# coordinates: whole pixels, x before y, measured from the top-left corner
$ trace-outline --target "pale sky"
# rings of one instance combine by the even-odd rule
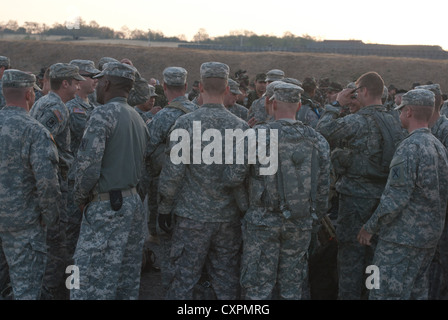
[[[57,0],[19,0],[16,5],[10,2],[0,13],[0,23],[15,19],[21,26],[26,21],[45,23],[50,26],[57,22],[63,24],[67,21],[74,21],[77,15],[88,23],[93,20],[101,26],[106,26],[118,31],[124,26],[132,30],[136,29],[160,31],[166,36],[177,36],[184,35],[190,41],[200,28],[204,28],[211,37],[227,35],[232,31],[243,30],[251,31],[259,35],[272,35],[281,37],[287,31],[299,36],[307,34],[319,40],[361,40],[367,43],[423,45],[438,45],[448,51],[447,23],[448,1],[442,0],[411,1],[397,0],[371,0],[367,1],[353,0],[330,1],[268,0],[249,1],[245,0],[228,0],[224,1],[208,0],[185,1],[177,0],[80,0],[68,2]]]

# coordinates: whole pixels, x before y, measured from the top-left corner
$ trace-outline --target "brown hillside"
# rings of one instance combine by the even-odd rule
[[[448,60],[434,60],[403,58],[391,58],[371,56],[355,56],[328,54],[273,52],[257,53],[191,50],[183,48],[134,46],[119,44],[99,44],[78,42],[20,41],[0,40],[0,55],[10,56],[12,67],[33,72],[38,72],[42,66],[48,65],[58,62],[68,62],[73,59],[89,59],[97,63],[101,57],[108,56],[120,59],[125,57],[131,59],[142,75],[147,79],[153,77],[161,80],[163,68],[170,66],[181,66],[189,71],[189,84],[199,77],[199,66],[206,61],[218,61],[226,63],[230,66],[232,74],[239,69],[245,69],[252,78],[256,73],[263,72],[276,68],[284,70],[287,76],[302,80],[309,75],[318,78],[328,78],[345,84],[367,71],[376,71],[382,75],[387,85],[392,84],[400,88],[409,89],[413,82],[419,82],[423,84],[429,81],[440,84],[443,92],[448,92]]]

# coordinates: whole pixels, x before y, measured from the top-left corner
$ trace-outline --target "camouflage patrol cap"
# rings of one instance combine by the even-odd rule
[[[10,68],[10,59],[8,57],[4,56],[0,56],[0,67],[3,67]]]
[[[155,91],[155,87],[151,85],[147,85],[149,86],[149,96],[151,97],[155,97],[159,96]]]
[[[302,84],[298,79],[292,78],[284,78],[280,80],[286,83],[289,83],[299,86],[303,85]]]
[[[270,82],[283,79],[285,76],[285,75],[284,71],[277,69],[272,69],[266,73],[266,81],[269,82]]]
[[[346,88],[354,89],[358,88],[357,87],[355,82],[351,82],[347,84]]]
[[[102,71],[105,64],[111,62],[120,62],[116,59],[111,57],[102,57],[99,61],[98,65],[98,69],[101,71]]]
[[[145,79],[141,77],[136,77],[133,87],[130,92],[128,98],[128,103],[130,106],[134,106],[138,105],[143,104],[150,98],[150,92],[149,85],[146,79]]]
[[[94,78],[99,78],[105,76],[112,76],[129,79],[133,81],[135,81],[136,77],[136,72],[137,72],[136,68],[130,65],[119,62],[110,62],[103,65],[103,69],[100,73],[93,77]]]
[[[34,74],[15,69],[9,69],[4,71],[2,78],[3,87],[14,88],[25,88],[32,87],[37,90],[41,91],[41,89],[37,86],[36,82],[36,78]]]
[[[163,74],[163,80],[167,85],[174,86],[183,86],[187,83],[186,82],[188,71],[181,67],[168,67],[164,69]]]
[[[418,86],[414,89],[424,89],[432,91],[435,95],[442,95],[442,92],[439,84],[432,84],[428,85],[424,85]]]
[[[258,73],[255,78],[256,83],[257,82],[259,81],[263,82],[266,82],[266,74],[264,73]]]
[[[96,69],[93,61],[89,60],[74,59],[76,60],[72,60],[69,64],[77,66],[82,73],[93,74],[97,74],[101,72],[100,70]]]
[[[238,82],[234,80],[229,78],[228,80],[228,84],[230,88],[230,92],[237,95],[242,94],[241,90],[240,92],[239,86],[240,86]]]
[[[201,65],[200,70],[201,79],[208,78],[221,78],[227,80],[228,80],[230,69],[228,65],[220,62],[206,62]]]
[[[274,87],[274,95],[269,99],[271,100],[275,100],[284,102],[289,103],[296,103],[300,102],[301,95],[304,91],[301,87],[293,84],[287,83],[281,83]]]
[[[266,96],[269,98],[271,98],[274,94],[274,90],[277,85],[284,83],[287,83],[284,81],[285,79],[282,80],[274,81],[270,83],[266,86],[266,90],[265,95]]]
[[[434,107],[435,103],[435,95],[432,91],[425,89],[413,89],[404,94],[403,95],[401,104],[395,108],[395,110],[399,110],[405,106],[407,105],[414,106],[421,106]]]
[[[331,82],[329,86],[327,88],[328,91],[331,91],[338,92],[343,90],[343,88],[341,84],[337,82]]]
[[[62,79],[71,78],[80,81],[84,81],[85,79],[79,73],[79,69],[77,66],[68,64],[66,63],[57,63],[52,65],[51,64],[49,73],[50,79]]]

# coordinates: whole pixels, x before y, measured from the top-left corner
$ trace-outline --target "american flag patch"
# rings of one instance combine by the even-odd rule
[[[53,110],[53,112],[57,118],[60,123],[61,121],[62,123],[63,119],[62,115],[59,110]]]
[[[86,113],[83,109],[79,108],[75,108],[77,107],[73,108],[73,113],[82,114],[86,114]]]

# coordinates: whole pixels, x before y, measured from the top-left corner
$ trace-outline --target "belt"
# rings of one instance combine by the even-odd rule
[[[107,201],[110,200],[110,196],[108,192],[104,193],[102,193],[96,194],[93,198],[91,202],[103,201]],[[122,197],[127,197],[137,193],[135,186],[134,188],[123,190],[122,191]]]

